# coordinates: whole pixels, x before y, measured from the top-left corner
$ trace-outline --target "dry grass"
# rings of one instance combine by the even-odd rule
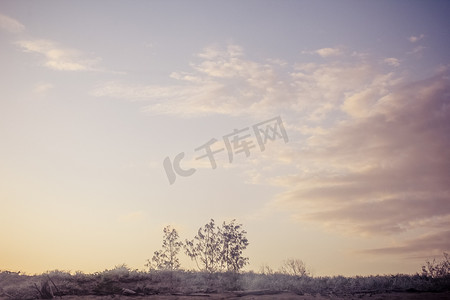
[[[396,275],[345,277],[341,276],[327,277],[320,277],[300,276],[278,273],[265,274],[250,272],[238,274],[234,273],[210,273],[187,271],[160,271],[144,272],[130,269],[123,265],[110,270],[90,274],[53,271],[38,275],[27,275],[6,271],[0,272],[0,298],[5,299],[29,299],[50,298],[52,293],[56,298],[71,299],[104,299],[101,297],[120,299],[127,296],[134,296],[134,299],[231,299],[235,298],[246,299],[260,298],[265,299],[319,299],[323,298],[344,299],[362,299],[372,295],[375,300],[381,295],[398,295],[397,299],[402,299],[406,295],[412,299],[425,299],[415,295],[427,295],[426,299],[448,299],[450,288],[450,276],[436,277],[421,275]],[[442,296],[447,298],[438,298]]]

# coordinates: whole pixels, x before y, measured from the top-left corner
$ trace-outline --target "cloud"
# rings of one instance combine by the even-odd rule
[[[421,45],[420,45],[416,47],[411,51],[407,52],[407,54],[413,54],[421,56],[422,52],[427,48]]]
[[[39,83],[35,85],[33,91],[38,94],[42,94],[41,95],[46,93],[54,87],[53,84],[47,83]]]
[[[424,38],[426,36],[423,34],[418,35],[420,36],[411,36],[407,39],[412,43],[414,43]]]
[[[64,47],[56,42],[50,40],[30,38],[13,42],[25,52],[38,54],[44,57],[43,65],[50,69],[61,71],[105,71],[96,67],[101,59],[99,58],[89,58],[79,50]],[[18,34],[25,31],[25,26],[18,21],[0,13],[0,29],[11,33]],[[118,74],[124,74],[120,72],[112,72]]]
[[[368,85],[373,78],[374,70],[373,66],[357,59],[357,63],[348,63],[340,61],[334,61],[329,63],[317,64],[296,64],[295,71],[291,73],[292,81],[290,85],[293,89],[292,94],[295,101],[291,106],[291,110],[305,115],[303,118],[319,123],[338,112],[342,99],[349,93],[354,93],[361,90]]]
[[[416,229],[426,222],[428,229],[436,225],[436,218],[446,220],[450,219],[450,204],[448,200],[450,195],[450,142],[450,84],[448,74],[440,74],[432,78],[408,84],[403,83],[392,75],[378,76],[362,91],[347,95],[341,108],[349,117],[339,120],[334,126],[309,135],[303,148],[289,154],[292,164],[297,166],[297,173],[278,180],[274,183],[290,187],[276,199],[276,203],[279,207],[289,210],[295,219],[304,222],[313,222],[332,229],[353,234],[374,235],[389,235]]]
[[[235,45],[224,47],[207,47],[197,55],[189,70],[171,72],[172,83],[165,85],[134,85],[121,82],[108,82],[98,85],[92,92],[93,96],[118,98],[142,102],[142,110],[154,114],[166,114],[186,117],[219,114],[263,118],[264,113],[270,116],[281,114],[291,141],[271,153],[265,152],[248,160],[249,167],[246,172],[249,184],[270,184],[285,189],[269,205],[287,211],[297,222],[306,222],[345,234],[372,236],[400,236],[400,234],[428,230],[430,235],[439,233],[441,224],[450,224],[450,177],[448,173],[450,166],[450,89],[448,69],[442,68],[437,76],[410,83],[405,72],[398,73],[395,69],[385,72],[380,66],[380,61],[396,66],[402,58],[376,58],[368,54],[333,57],[320,63],[305,62],[297,63],[280,62],[275,59],[259,61],[247,59],[243,49]],[[400,239],[404,246],[416,247],[412,241]],[[291,174],[284,176],[277,175],[281,169],[290,170]]]
[[[368,249],[359,252],[366,254],[373,254],[377,255],[381,254],[388,255],[406,255],[413,257],[427,258],[433,255],[439,256],[450,249],[450,230],[439,230],[441,231],[419,235],[418,237],[407,239],[395,245],[380,248]],[[443,228],[448,228],[449,223],[446,223]]]
[[[174,115],[188,117],[213,114],[239,115],[244,114],[248,115],[250,111],[270,116],[275,114],[280,103],[292,101],[290,93],[292,89],[287,82],[278,77],[276,68],[280,67],[279,62],[258,62],[245,59],[242,48],[235,45],[229,45],[224,49],[213,47],[207,47],[197,55],[199,61],[191,64],[192,68],[190,72],[181,71],[173,72],[170,76],[174,83],[165,86],[157,85],[134,85],[117,82],[107,82],[97,86],[91,93],[95,96],[100,97],[123,98],[131,101],[142,100],[150,102],[142,110],[148,113]]]
[[[312,51],[303,51],[300,53],[305,54],[315,54],[320,56],[324,58],[338,56],[343,55],[343,52],[341,47],[337,47],[333,48],[327,47],[329,48],[323,48]]]
[[[171,73],[172,83],[165,85],[139,85],[120,82],[105,82],[96,86],[90,93],[97,97],[121,98],[130,101],[145,101],[141,111],[153,114],[163,114],[190,117],[217,114],[263,118],[275,115],[294,112],[308,115],[309,119],[319,122],[340,108],[338,101],[348,92],[360,90],[372,76],[373,66],[356,57],[358,63],[347,63],[341,60],[322,64],[309,63],[299,64],[288,64],[276,59],[257,61],[247,59],[242,48],[235,45],[230,45],[225,48],[215,47],[207,47],[197,55],[197,60],[191,63],[190,71],[176,71]]]
[[[327,57],[341,55],[342,53],[341,49],[337,48],[323,48],[315,51],[315,53],[321,56],[322,57]]]
[[[51,69],[61,71],[100,71],[96,67],[100,59],[99,58],[91,59],[86,58],[80,51],[73,49],[62,47],[55,42],[41,39],[35,39],[33,40],[23,40],[16,42],[23,50],[24,52],[35,53],[44,56],[44,66]]]
[[[400,61],[396,58],[387,58],[383,60],[385,61],[384,62],[389,65],[392,66],[396,67],[400,66]]]
[[[374,114],[378,113],[380,99],[386,96],[397,86],[403,82],[400,78],[394,78],[394,73],[392,73],[373,75],[371,82],[366,82],[365,87],[358,90],[355,90],[347,94],[341,108],[345,112],[349,115],[355,118],[367,117]]]
[[[5,31],[11,33],[16,34],[21,33],[25,31],[25,26],[18,21],[12,18],[2,14],[0,14],[0,28]]]

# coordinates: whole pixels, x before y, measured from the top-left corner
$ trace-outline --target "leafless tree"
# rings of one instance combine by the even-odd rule
[[[146,266],[151,269],[162,270],[168,270],[172,271],[180,268],[179,260],[177,256],[179,252],[182,245],[182,241],[178,241],[179,237],[178,233],[175,229],[170,226],[166,226],[163,230],[164,234],[163,240],[162,249],[158,251],[155,251],[153,256],[152,261],[148,260]]]
[[[281,273],[290,275],[303,277],[304,276],[309,276],[310,272],[306,269],[306,266],[302,260],[298,259],[288,259],[284,261],[283,265],[280,269]]]

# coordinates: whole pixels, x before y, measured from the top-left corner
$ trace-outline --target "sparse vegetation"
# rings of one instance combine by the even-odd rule
[[[112,269],[90,274],[79,272],[72,273],[57,270],[38,275],[28,275],[18,272],[0,271],[0,299],[48,299],[70,295],[80,296],[91,295],[103,296],[108,295],[142,296],[151,295],[201,295],[205,297],[211,294],[226,292],[237,297],[264,295],[273,295],[284,292],[294,293],[298,295],[321,295],[333,297],[337,296],[345,298],[385,293],[442,292],[450,293],[449,255],[445,252],[443,260],[426,262],[420,274],[410,275],[359,276],[353,277],[336,276],[330,277],[312,277],[303,260],[295,259],[285,260],[277,272],[267,265],[262,266],[259,273],[241,271],[248,261],[243,252],[249,244],[246,235],[246,231],[234,220],[219,227],[212,221],[200,228],[193,240],[187,240],[185,244],[179,241],[178,232],[169,225],[163,229],[164,236],[161,250],[155,251],[152,260],[148,260],[148,271],[131,270],[126,264],[119,265]],[[199,271],[182,270],[177,256],[183,246],[187,255],[198,263]]]
[[[39,275],[28,275],[5,271],[0,272],[0,296],[9,299],[41,299],[46,297],[41,294],[43,286],[56,297],[70,295],[82,296],[89,295],[103,296],[108,295],[180,295],[207,294],[234,291],[235,295],[245,295],[245,293],[274,293],[288,291],[299,295],[303,294],[346,297],[353,295],[388,293],[396,292],[400,293],[415,292],[441,292],[450,291],[450,280],[448,276],[436,278],[420,275],[400,275],[342,277],[344,276],[324,277],[297,276],[275,272],[267,274],[251,272],[242,272],[238,274],[231,272],[207,272],[178,270],[170,271],[154,271],[148,272],[133,270],[124,265],[120,265],[111,270],[90,274],[54,271]]]
[[[310,272],[306,269],[306,265],[305,264],[302,260],[298,259],[289,259],[285,261],[284,261],[283,265],[280,269],[281,273],[293,276],[297,276],[302,277],[311,275],[310,274]]]
[[[238,272],[249,262],[249,258],[243,256],[243,252],[249,244],[248,240],[246,237],[246,231],[242,229],[242,224],[236,224],[236,220],[232,220],[229,224],[223,222],[222,226],[219,230],[219,235],[221,242],[221,249],[220,256],[221,266],[230,272]]]
[[[209,223],[198,229],[197,235],[191,240],[185,240],[185,253],[193,260],[194,260],[199,270],[208,272],[212,273],[218,271],[220,268],[221,242],[219,233],[216,227],[213,219],[211,219]]]
[[[155,251],[151,261],[147,259],[147,263],[145,266],[149,267],[150,270],[154,269],[157,270],[167,270],[171,271],[179,269],[180,265],[179,260],[177,256],[179,252],[183,242],[178,241],[179,237],[178,233],[175,229],[170,226],[166,226],[163,230],[164,234],[162,249],[158,251]]]
[[[236,224],[235,219],[229,223],[223,222],[222,227],[216,227],[215,222],[212,218],[211,221],[199,229],[196,236],[191,240],[186,240],[184,246],[185,252],[196,264],[200,271],[212,273],[220,271],[225,271],[237,273],[247,264],[249,259],[243,256],[243,252],[249,244],[248,240],[246,237],[246,231],[242,229],[242,224]]]
[[[450,261],[448,253],[443,253],[444,258],[440,261],[436,261],[435,258],[432,262],[428,261],[427,260],[426,265],[422,266],[422,275],[427,277],[436,278],[442,278],[449,277],[450,275]]]

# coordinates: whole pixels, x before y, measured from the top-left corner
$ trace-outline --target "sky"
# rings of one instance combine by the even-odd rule
[[[315,276],[416,273],[427,260],[437,258],[450,249],[450,44],[450,1],[199,1],[18,1],[0,0],[0,270],[20,271],[32,274],[52,270],[96,272],[126,263],[132,269],[145,270],[144,264],[161,246],[164,226],[173,225],[183,240],[193,238],[199,228],[213,218],[219,224],[236,219],[245,228],[250,243],[244,254],[250,258],[245,270],[259,271],[263,265],[277,270],[287,258],[302,259]],[[184,269],[196,267],[187,256],[179,254]]]

